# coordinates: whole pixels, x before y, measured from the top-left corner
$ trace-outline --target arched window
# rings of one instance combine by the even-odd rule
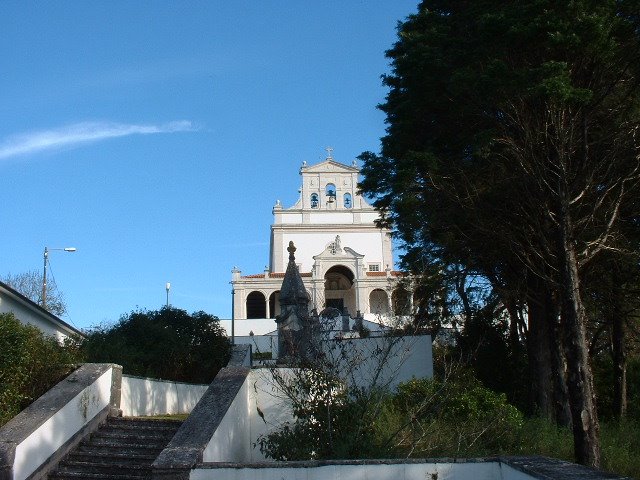
[[[350,193],[345,193],[344,196],[344,206],[347,210],[348,209],[352,208],[352,197]]]
[[[247,297],[246,303],[246,307],[247,319],[255,319],[266,318],[266,301],[265,297],[261,292],[257,291],[252,291]]]
[[[316,193],[312,193],[310,198],[311,204],[311,208],[318,208],[318,196]]]

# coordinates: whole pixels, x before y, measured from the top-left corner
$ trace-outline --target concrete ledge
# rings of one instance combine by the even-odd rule
[[[252,355],[252,350],[251,345],[247,344],[237,344],[232,346],[232,350],[231,357],[226,367],[238,366],[247,367],[251,367]]]
[[[192,477],[198,479],[233,478],[237,480],[259,478],[299,477],[292,470],[306,470],[305,478],[324,478],[328,480],[341,478],[345,475],[356,480],[362,478],[372,479],[379,478],[392,478],[388,475],[398,475],[403,478],[402,471],[394,471],[385,467],[394,466],[411,466],[412,476],[405,470],[405,476],[413,478],[430,478],[429,469],[434,467],[436,472],[444,466],[447,474],[445,478],[494,478],[498,480],[518,479],[545,480],[573,480],[577,479],[598,480],[632,480],[632,479],[556,459],[537,456],[528,456],[508,457],[466,458],[390,459],[298,461],[242,463],[220,462],[199,464],[196,468],[197,473]],[[282,472],[270,476],[266,469]],[[319,469],[312,474],[308,469]],[[420,470],[421,465],[425,470]]]
[[[170,442],[153,463],[153,479],[180,479],[189,477],[189,471],[197,464],[201,462],[203,453],[249,374],[250,369],[245,367],[232,366],[221,369],[203,396]]]
[[[0,429],[0,480],[21,480],[26,477],[39,478],[45,475],[56,459],[65,454],[110,414],[119,411],[119,385],[115,385],[120,378],[121,366],[111,364],[84,364],[39,398]],[[112,373],[108,386],[104,389],[109,388],[108,397],[101,400],[87,392],[110,369]],[[76,418],[69,418],[65,411],[71,406]],[[28,448],[29,444],[38,445],[37,455]],[[68,431],[62,431],[61,425],[65,425]],[[21,451],[26,448],[26,452]]]
[[[567,480],[572,479],[601,480],[609,479],[624,480],[634,480],[630,477],[625,477],[561,460],[553,458],[537,456],[506,456],[497,458],[502,464],[524,473],[534,478],[539,479]]]

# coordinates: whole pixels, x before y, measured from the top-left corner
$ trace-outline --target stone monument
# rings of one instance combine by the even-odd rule
[[[275,317],[278,328],[278,363],[289,363],[298,361],[311,360],[315,355],[317,330],[317,319],[309,314],[309,296],[305,287],[295,260],[295,254],[296,248],[291,240],[287,249],[289,253],[289,260],[280,293],[280,299],[281,313]]]

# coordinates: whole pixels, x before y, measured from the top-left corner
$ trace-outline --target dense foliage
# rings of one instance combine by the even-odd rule
[[[476,454],[481,451],[485,454],[500,452],[516,446],[523,420],[522,414],[514,407],[508,404],[504,395],[494,393],[467,374],[445,382],[425,379],[414,380],[400,385],[396,393],[369,392],[336,384],[330,389],[308,389],[308,402],[299,402],[294,409],[295,421],[286,423],[279,429],[258,439],[261,450],[266,456],[279,460],[361,458],[424,457],[444,455],[461,456]]]
[[[124,373],[148,377],[195,383],[209,383],[226,363],[230,354],[230,344],[216,317],[201,311],[189,314],[184,310],[168,307],[155,311],[134,311],[122,317],[115,325],[98,327],[89,332],[82,346],[89,362],[110,362],[122,365]]]
[[[52,337],[47,337],[36,327],[23,324],[10,313],[2,313],[0,317],[0,426],[5,423],[54,385],[75,368],[75,364],[84,361],[76,341],[69,341],[62,346]]]
[[[467,333],[505,321],[509,339],[503,357],[514,359],[519,370],[526,364],[530,388],[529,409],[574,428],[576,461],[598,466],[600,454],[595,393],[590,358],[609,353],[613,360],[613,386],[618,414],[624,415],[625,360],[629,346],[626,335],[633,310],[628,308],[624,288],[640,284],[638,261],[640,117],[640,22],[638,0],[614,1],[579,0],[568,2],[529,0],[518,2],[424,0],[416,13],[399,26],[399,41],[387,53],[392,63],[392,74],[383,78],[390,91],[380,108],[385,112],[388,126],[380,154],[364,153],[362,192],[369,194],[406,249],[403,264],[422,278],[417,321],[441,325],[451,297],[460,298],[459,315],[453,317]],[[474,303],[470,286],[475,277],[485,294]],[[602,304],[589,301],[607,297],[607,308],[596,311]],[[609,275],[615,288],[600,281]]]

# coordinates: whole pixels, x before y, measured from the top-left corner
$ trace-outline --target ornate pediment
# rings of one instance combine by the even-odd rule
[[[323,252],[313,257],[314,260],[318,259],[335,258],[362,258],[365,256],[358,253],[352,249],[348,247],[343,247],[341,240],[340,235],[336,235],[336,237],[334,241],[327,244]]]
[[[360,169],[356,166],[348,166],[337,162],[332,159],[327,159],[320,163],[314,165],[306,166],[302,166],[300,170],[302,174],[310,173],[314,174],[329,173],[358,173]]]

